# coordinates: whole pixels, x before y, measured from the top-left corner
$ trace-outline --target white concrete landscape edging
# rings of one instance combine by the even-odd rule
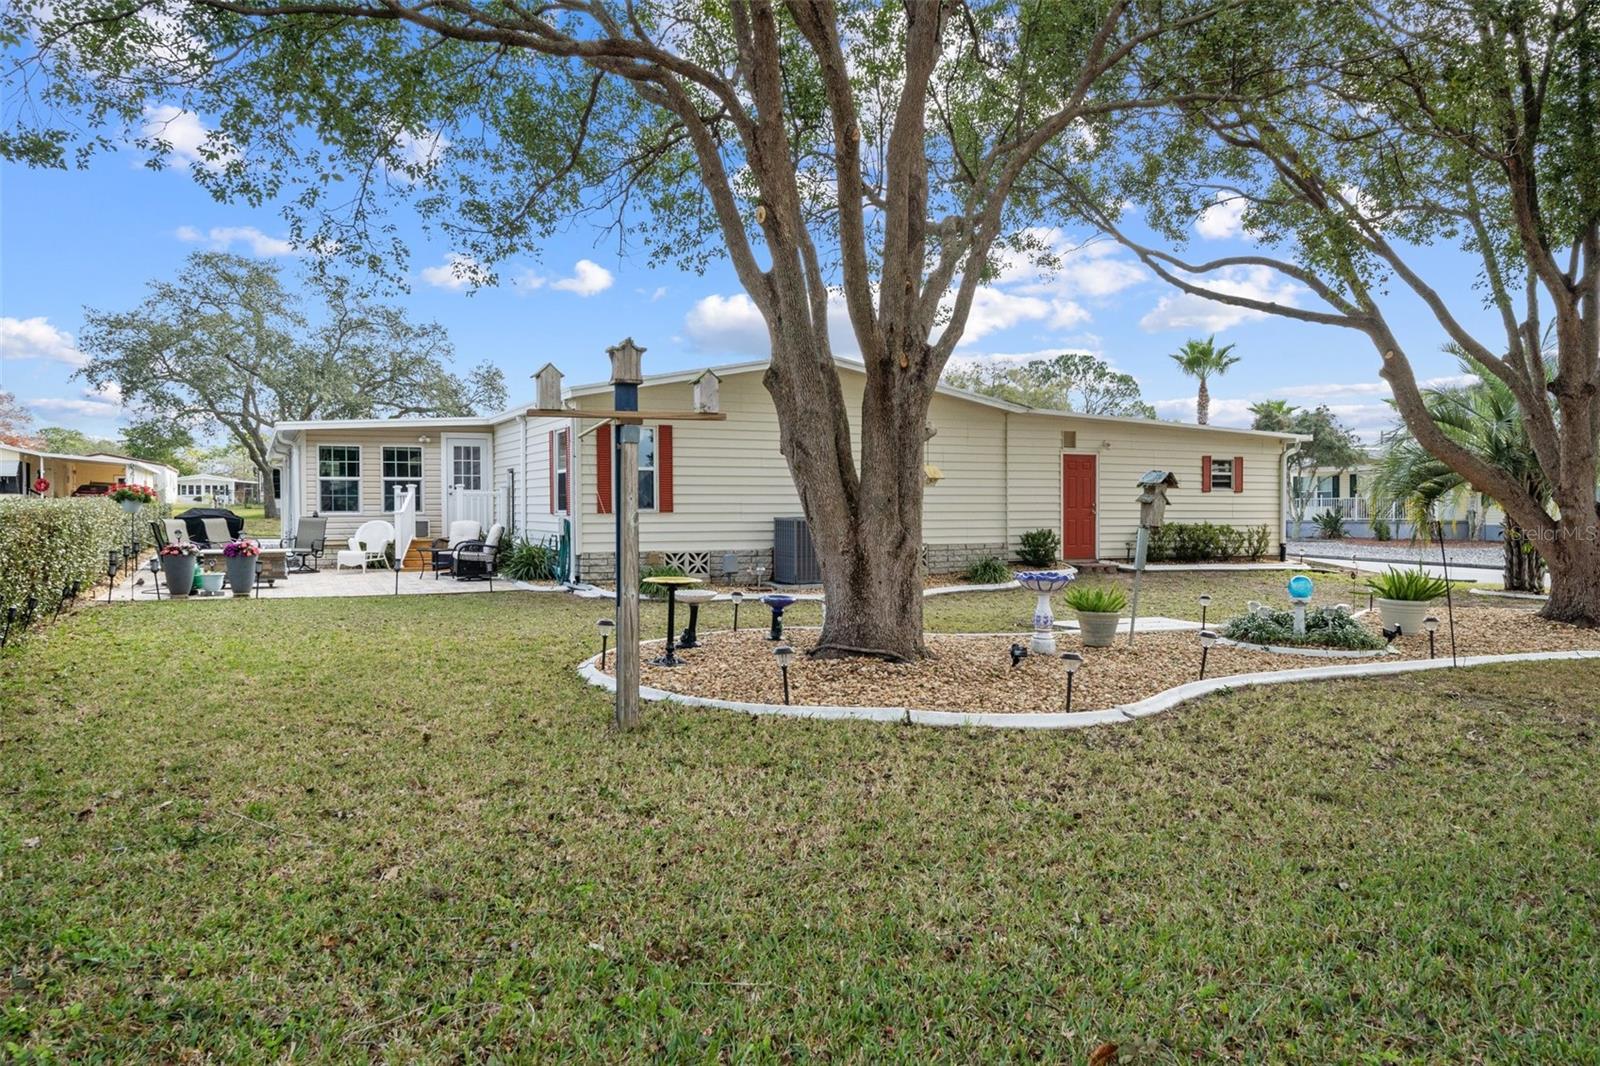
[[[898,707],[852,707],[750,703],[692,696],[641,686],[641,698],[652,701],[670,701],[692,706],[730,710],[748,714],[824,720],[847,719],[914,724],[936,727],[970,727],[1045,730],[1077,729],[1131,721],[1160,714],[1181,704],[1212,693],[1244,687],[1401,674],[1453,667],[1450,658],[1369,662],[1230,675],[1185,683],[1134,703],[1090,712],[1038,712],[1012,713],[937,711]],[[1600,659],[1600,649],[1460,657],[1459,666],[1466,667],[1523,662]],[[615,679],[598,671],[598,655],[581,662],[577,671],[588,683],[614,693]]]

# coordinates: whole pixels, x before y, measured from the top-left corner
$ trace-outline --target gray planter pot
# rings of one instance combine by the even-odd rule
[[[1093,647],[1110,647],[1114,641],[1121,612],[1096,612],[1076,611],[1081,639],[1084,646]]]
[[[1431,613],[1431,601],[1398,600],[1377,598],[1376,602],[1385,628],[1391,628],[1398,625],[1404,635],[1409,636],[1423,633],[1423,620]]]
[[[226,559],[226,571],[229,585],[236,597],[245,597],[250,595],[254,586],[258,559],[254,556],[238,556]]]
[[[169,594],[175,598],[188,597],[193,586],[197,559],[194,555],[161,556],[162,571],[168,587]]]

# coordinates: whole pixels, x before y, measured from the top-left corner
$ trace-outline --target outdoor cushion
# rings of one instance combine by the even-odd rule
[[[204,530],[206,541],[213,545],[227,544],[233,538],[233,534],[227,522],[220,518],[205,517],[201,520]]]
[[[478,540],[481,535],[481,526],[476,520],[458,520],[450,523],[448,541],[448,546],[453,548],[463,543]]]

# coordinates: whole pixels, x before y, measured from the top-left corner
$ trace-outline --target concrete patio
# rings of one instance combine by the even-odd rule
[[[331,568],[307,573],[293,573],[269,586],[263,583],[255,591],[255,597],[263,600],[278,599],[387,596],[402,595],[453,595],[496,592],[565,592],[562,585],[537,584],[498,578],[491,583],[485,580],[458,581],[446,575],[438,577],[425,571],[403,570],[398,574],[386,569],[336,571]],[[110,599],[111,603],[155,601],[155,576],[145,568],[119,579]],[[223,602],[235,598],[225,589],[223,595],[187,597],[194,603]],[[169,599],[165,577],[162,577],[160,599]],[[103,588],[97,602],[103,605],[107,602]]]

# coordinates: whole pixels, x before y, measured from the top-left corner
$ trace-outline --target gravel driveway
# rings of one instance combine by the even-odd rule
[[[1302,554],[1311,557],[1342,559],[1354,558],[1401,564],[1438,564],[1440,557],[1437,544],[1413,546],[1407,543],[1378,545],[1318,539],[1289,541],[1287,550],[1291,560]],[[1497,545],[1468,545],[1446,542],[1450,563],[1465,566],[1502,567],[1504,559],[1502,546]]]

